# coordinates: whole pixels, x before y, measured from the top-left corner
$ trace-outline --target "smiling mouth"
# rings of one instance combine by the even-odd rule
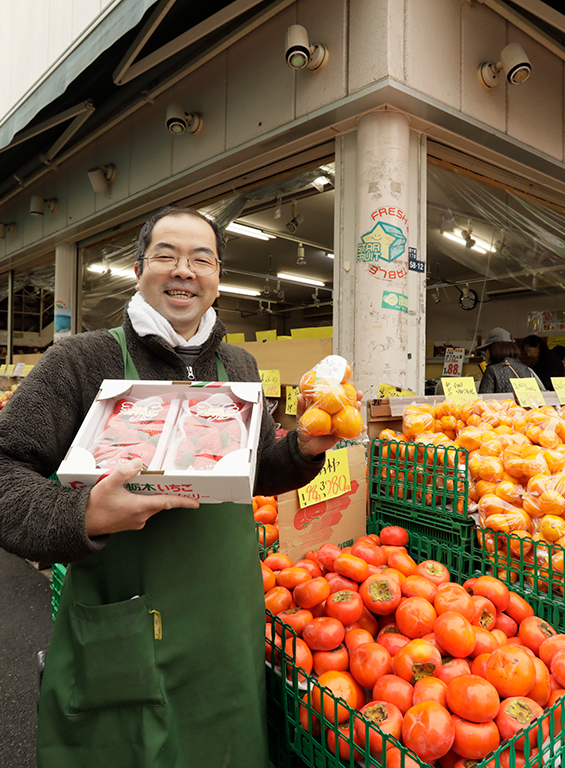
[[[196,295],[192,292],[176,289],[166,290],[166,294],[174,298],[190,298]]]

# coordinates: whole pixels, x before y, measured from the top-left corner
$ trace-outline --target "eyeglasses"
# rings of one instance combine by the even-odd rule
[[[193,257],[165,255],[166,254],[155,254],[148,257],[144,257],[143,260],[147,261],[147,266],[153,273],[162,275],[169,274],[177,268],[181,258],[186,259],[188,268],[197,276],[205,276],[214,274],[218,267],[219,259],[203,254]]]

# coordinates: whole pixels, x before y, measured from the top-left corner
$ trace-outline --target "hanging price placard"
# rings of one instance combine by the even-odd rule
[[[446,348],[442,376],[452,376],[461,377],[463,372],[464,350],[463,348]]]
[[[297,490],[300,509],[336,497],[351,490],[349,466],[346,448],[326,452],[326,461],[322,469],[312,482]]]
[[[476,385],[474,379],[470,377],[455,377],[453,378],[442,378],[441,381],[446,399],[449,399],[459,403],[472,402],[477,399]]]
[[[15,377],[19,377],[22,375],[25,365],[23,362],[20,362],[15,365],[13,374]]]
[[[34,366],[31,364],[25,364],[22,372],[21,375],[23,377],[27,376]]]
[[[299,388],[290,386],[286,388],[286,404],[285,413],[288,415],[296,415],[297,411],[297,397],[299,393]]]
[[[259,372],[263,386],[263,390],[266,397],[277,398],[281,396],[280,370],[260,370]]]
[[[533,408],[545,405],[545,400],[537,382],[534,378],[512,378],[509,379],[519,403],[522,407],[529,407]]]
[[[2,364],[1,366],[0,364],[0,376],[5,376],[6,374],[6,364]]]
[[[7,365],[5,374],[6,376],[11,377],[13,376],[14,366],[15,368],[14,364],[9,364],[11,365]]]
[[[565,377],[551,377],[551,381],[558,398],[561,405],[565,405]]]

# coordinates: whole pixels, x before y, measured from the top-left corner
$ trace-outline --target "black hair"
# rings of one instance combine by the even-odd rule
[[[177,206],[167,206],[155,214],[145,222],[140,232],[138,240],[138,250],[136,262],[138,265],[139,276],[143,271],[143,260],[147,249],[151,240],[153,229],[156,223],[164,217],[171,216],[189,215],[203,220],[211,226],[215,236],[217,253],[220,263],[220,279],[223,275],[223,252],[225,244],[223,233],[215,222],[197,210],[192,208],[184,208]]]
[[[548,349],[547,343],[545,339],[535,335],[529,335],[524,339],[522,343],[524,348],[526,346],[534,348],[539,348],[540,352],[544,350]]]
[[[494,364],[502,362],[506,358],[519,359],[520,355],[519,347],[513,342],[494,342],[487,347],[490,355],[490,363]]]
[[[553,347],[553,352],[554,352],[559,356],[561,360],[565,360],[565,346],[561,345],[555,345],[557,346]]]

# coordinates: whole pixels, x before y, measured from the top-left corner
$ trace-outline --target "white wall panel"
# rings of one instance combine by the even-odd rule
[[[460,43],[460,25],[461,3],[457,0],[410,0],[406,7],[406,21],[405,58],[406,84],[456,109],[460,109],[461,76],[460,71],[461,48]]]
[[[481,121],[502,132],[506,131],[506,105],[507,89],[503,84],[489,91],[481,85],[478,76],[478,68],[481,63],[498,59],[500,53],[506,44],[507,24],[501,16],[482,4],[471,5],[463,2],[462,15],[463,23],[462,46],[462,70],[461,74],[462,90],[462,111],[476,119]]]
[[[349,91],[354,92],[389,75],[398,80],[404,81],[404,0],[375,0],[371,2],[354,2],[350,4],[349,19],[349,58],[348,67]]]
[[[134,194],[171,175],[172,165],[172,143],[176,140],[182,140],[185,136],[173,137],[166,128],[165,121],[167,104],[171,100],[171,96],[165,92],[152,104],[147,104],[133,114],[128,120],[131,134],[130,194]]]
[[[532,74],[526,82],[520,85],[508,86],[508,134],[513,137],[562,161],[563,156],[562,138],[563,110],[563,61],[520,31],[509,27],[508,42],[518,42],[524,47],[532,64]]]
[[[238,146],[294,119],[295,73],[286,65],[284,55],[285,38],[287,27],[296,22],[295,10],[292,6],[278,14],[255,31],[230,47],[228,51],[227,114],[227,148]]]
[[[112,0],[73,0],[71,9],[72,21],[71,39],[74,40],[87,28],[94,19]]]
[[[48,57],[49,63],[55,62],[68,46],[72,40],[72,13],[69,13],[69,0],[50,0],[45,4],[49,7],[48,36]]]
[[[305,0],[298,5],[297,22],[307,29],[310,43],[323,43],[329,49],[329,59],[325,67],[317,73],[306,69],[296,72],[296,116],[306,114],[346,96],[346,79],[347,69],[345,55],[346,22],[345,5],[341,0]],[[281,56],[283,55],[284,43],[281,47]]]
[[[201,132],[195,136],[187,132],[180,137],[173,137],[172,146],[172,173],[177,174],[196,164],[223,152],[225,148],[225,116],[227,53],[223,52],[217,56],[175,87],[168,97],[180,102],[187,112],[198,112],[202,114],[204,123]]]
[[[68,180],[68,191],[67,224],[71,225],[80,221],[93,214],[95,210],[95,196],[89,181],[86,171],[96,164],[96,144],[91,144],[79,153],[68,160],[61,166],[60,171]]]

